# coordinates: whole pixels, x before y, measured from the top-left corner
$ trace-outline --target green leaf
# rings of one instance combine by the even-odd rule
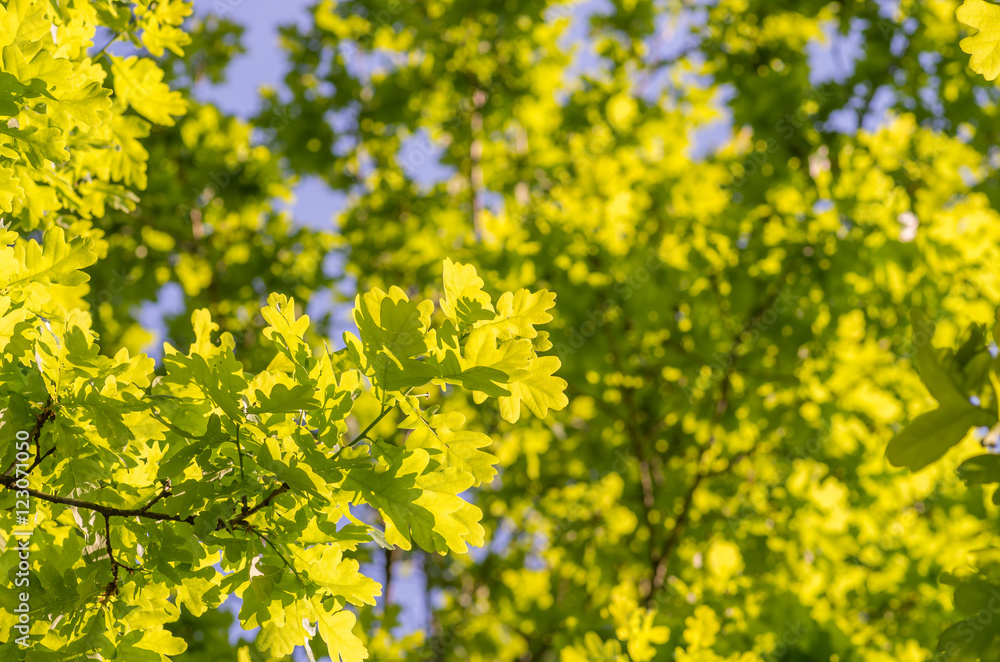
[[[352,632],[356,622],[354,614],[345,610],[341,610],[331,613],[324,609],[319,609],[318,632],[326,643],[335,662],[338,655],[342,662],[361,662],[368,658],[368,653],[360,639]]]
[[[958,468],[959,477],[968,484],[984,484],[1000,482],[1000,455],[989,454],[973,457],[963,462]]]
[[[489,326],[497,329],[502,340],[506,340],[514,337],[533,338],[538,334],[534,326],[551,322],[552,316],[547,311],[555,305],[555,294],[544,290],[532,293],[526,289],[520,289],[516,293],[506,292],[497,301],[497,316],[495,320],[477,323],[477,327]]]
[[[46,128],[30,127],[22,129],[10,127],[6,122],[0,122],[0,133],[8,137],[5,143],[11,145],[16,152],[27,160],[29,164],[36,168],[42,168],[46,160],[59,163],[69,160],[69,153],[65,150],[66,142],[60,130],[56,128]]]
[[[111,56],[114,75],[114,91],[119,100],[129,105],[138,113],[155,124],[166,126],[174,126],[174,117],[184,115],[187,105],[180,92],[170,90],[163,80],[163,72],[154,61],[148,58],[130,57],[126,59]]]
[[[81,270],[96,262],[97,258],[94,239],[90,237],[75,237],[67,243],[63,228],[51,227],[44,235],[42,246],[33,241],[18,243],[13,250],[13,261],[0,265],[0,290],[24,285],[30,282],[45,284],[51,283],[71,286],[81,284],[89,280],[89,276]]]
[[[425,336],[429,326],[433,304],[429,301],[418,302],[410,301],[402,290],[393,286],[387,293],[377,289],[356,297],[354,316],[360,335],[360,349],[350,334],[345,334],[345,341],[369,374],[373,376],[377,386],[388,391],[402,390],[409,387],[426,383],[438,374],[435,368],[416,358],[428,351]]]
[[[921,379],[935,399],[942,404],[963,402],[967,400],[953,376],[956,371],[956,357],[953,351],[947,348],[936,348],[931,343],[934,333],[935,326],[931,318],[922,311],[915,309],[911,311],[912,327],[914,331],[914,344],[917,346],[915,360]],[[916,335],[918,328],[927,337],[925,342],[917,342]]]
[[[75,89],[71,92],[61,92],[58,100],[50,105],[53,124],[64,129],[69,129],[72,125],[74,119],[89,127],[97,127],[109,119],[109,113],[112,103],[110,97],[112,91],[95,82],[85,87]]]
[[[988,80],[993,81],[1000,73],[1000,6],[980,0],[966,0],[956,12],[957,20],[976,31],[972,35],[963,39],[960,43],[961,49],[970,56],[970,67],[976,72],[981,74]]]
[[[968,403],[957,403],[948,405],[920,415],[890,441],[886,454],[890,463],[898,467],[907,467],[914,471],[920,470],[941,457],[964,438],[971,428],[989,424],[993,419],[991,414]]]
[[[989,647],[996,637],[996,631],[992,628],[980,626],[974,616],[963,620],[950,627],[943,632],[938,642],[937,648],[939,652],[946,653],[950,662],[974,662],[981,659],[981,655]]]
[[[391,451],[391,464],[383,471],[377,472],[360,468],[356,468],[347,474],[345,485],[357,490],[368,503],[379,510],[386,522],[385,539],[389,543],[409,550],[411,540],[427,551],[467,552],[467,542],[481,544],[483,532],[478,522],[481,512],[457,496],[475,483],[472,475],[454,468],[437,471],[427,471],[431,458],[428,452],[420,448],[409,451]]]
[[[342,549],[337,545],[316,545],[309,549],[295,554],[303,562],[299,566],[308,578],[334,595],[341,597],[355,605],[376,605],[376,596],[381,595],[381,589],[377,583],[359,572],[359,563],[353,559],[344,558]]]
[[[495,318],[495,313],[490,296],[482,290],[484,282],[478,275],[474,266],[458,264],[446,257],[443,268],[444,296],[440,303],[441,309],[447,316],[460,325],[471,325],[483,320],[491,320]]]
[[[414,409],[400,427],[413,430],[406,439],[407,448],[424,448],[431,453],[432,458],[446,467],[452,467],[471,474],[474,479],[473,487],[491,481],[496,474],[495,464],[499,461],[497,457],[483,450],[492,443],[492,439],[480,431],[459,429],[465,422],[465,417],[457,413],[433,416],[429,421],[424,421],[422,412]]]
[[[248,409],[255,413],[290,413],[302,410],[311,410],[319,407],[319,403],[312,397],[316,389],[310,384],[297,384],[290,388],[284,384],[278,383],[273,386],[267,396],[260,390],[256,390],[257,403]]]
[[[546,356],[532,359],[528,367],[529,376],[519,381],[505,385],[511,392],[510,396],[501,397],[498,399],[502,418],[514,424],[519,418],[522,403],[537,417],[544,418],[550,409],[558,411],[566,407],[569,401],[564,392],[567,386],[566,381],[553,375],[562,366],[559,358]]]

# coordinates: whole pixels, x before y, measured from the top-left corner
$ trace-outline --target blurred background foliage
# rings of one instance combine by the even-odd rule
[[[502,466],[497,480],[469,495],[485,513],[488,546],[462,557],[368,550],[366,562],[381,567],[388,601],[360,613],[372,660],[928,660],[955,615],[952,590],[938,575],[968,566],[968,552],[995,542],[995,507],[981,488],[962,485],[954,465],[980,448],[971,436],[942,462],[916,474],[894,469],[884,459],[886,444],[902,424],[933,405],[913,368],[909,310],[916,305],[937,315],[939,340],[949,345],[969,323],[992,320],[999,297],[998,87],[969,70],[954,0],[891,1],[613,0],[586,2],[434,0],[322,1],[280,34],[288,71],[280,87],[262,90],[259,111],[247,122],[195,101],[195,86],[224,82],[227,64],[243,52],[238,5],[221,17],[188,18],[186,55],[164,54],[166,78],[192,102],[175,124],[136,131],[150,167],[130,175],[140,201],[115,203],[89,221],[108,239],[88,296],[105,351],[150,347],[150,315],[165,313],[165,338],[187,344],[191,310],[206,306],[223,330],[234,332],[243,363],[260,369],[255,312],[269,291],[306,301],[317,328],[336,331],[336,309],[357,290],[410,282],[412,295],[435,296],[443,258],[475,264],[494,293],[524,287],[558,293],[551,340],[571,390],[568,408],[512,430],[489,405],[468,404],[466,414],[491,433]],[[196,619],[185,613],[172,630],[192,642],[179,660],[265,659],[252,648],[230,643],[225,612]],[[329,228],[304,227],[280,203],[302,178],[318,178],[346,199]],[[972,635],[987,656],[997,628],[992,619]],[[16,222],[31,230],[45,222],[23,209]],[[378,430],[388,436],[399,422],[386,419]],[[312,340],[341,346],[336,333]],[[419,580],[393,588],[408,571]]]

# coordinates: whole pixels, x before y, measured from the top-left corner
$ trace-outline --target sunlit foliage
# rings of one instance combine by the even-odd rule
[[[241,121],[193,98],[195,84],[223,81],[227,62],[241,52],[238,27],[222,19],[192,19],[184,2],[8,0],[1,11],[0,204],[6,223],[0,256],[0,434],[6,470],[23,444],[31,492],[31,648],[0,644],[3,659],[66,658],[94,651],[105,659],[279,660],[309,642],[311,655],[353,660],[863,660],[996,659],[1000,596],[993,493],[998,412],[994,327],[1000,295],[1000,216],[998,95],[1000,7],[984,0],[900,2],[613,0],[601,3],[325,0],[281,35],[289,70],[280,89],[265,89],[256,116]],[[329,229],[297,226],[280,204],[304,176],[348,196]],[[2,630],[17,633],[16,492],[4,489]],[[153,339],[141,308],[168,290],[178,294],[159,361],[141,354]],[[233,646],[217,631],[229,621],[215,609],[229,593],[242,597],[239,618],[253,642]],[[302,305],[330,301],[351,310],[352,332],[331,337],[332,306],[320,304],[310,324]],[[424,595],[402,594],[398,576],[416,569]],[[112,37],[135,52],[122,57],[103,47]],[[16,466],[0,482],[14,489]]]

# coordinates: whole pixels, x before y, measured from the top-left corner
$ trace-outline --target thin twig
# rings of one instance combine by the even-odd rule
[[[99,50],[92,58],[92,60],[96,60],[102,56],[106,54],[108,48],[120,37],[122,33],[118,32],[106,43],[104,47]]]
[[[300,582],[304,584],[303,580],[297,571],[282,553],[275,544],[271,541],[258,529],[247,524],[247,528],[252,532],[261,538],[261,540],[271,547],[289,569],[293,572]]]
[[[391,411],[392,407],[384,407],[377,418],[372,421],[355,439],[350,442],[349,446],[352,446],[362,439],[367,438],[367,434]]]
[[[240,425],[237,424],[236,428],[235,441],[238,453],[239,464],[241,483],[245,483],[243,452],[240,441]],[[242,507],[242,512],[244,515],[248,514],[248,503],[247,496],[244,494],[241,499]]]
[[[390,406],[383,406],[383,407],[379,415],[356,437],[348,443],[341,446],[332,457],[332,459],[336,459],[345,448],[352,447],[361,440],[367,438],[368,433],[394,408]]]
[[[147,512],[155,503],[172,494],[172,484],[169,478],[163,479],[163,487],[160,493],[149,502],[141,509],[143,512]]]
[[[290,489],[289,485],[286,483],[281,483],[283,484],[273,491],[258,504],[254,507],[246,511],[232,520],[234,524],[245,520],[270,504],[273,499]]]
[[[109,560],[112,565],[113,580],[108,586],[106,590],[106,595],[115,595],[118,591],[119,573],[118,571],[119,567],[126,569],[132,575],[137,569],[119,561],[115,558],[111,541],[110,524],[109,515],[104,515],[105,525],[105,542]]]
[[[697,488],[706,476],[699,472],[685,495],[681,512],[677,519],[669,537],[665,542],[656,561],[653,579],[646,599],[647,607],[651,607],[654,597],[665,581],[667,566],[674,550],[680,541],[680,536],[685,527]]]

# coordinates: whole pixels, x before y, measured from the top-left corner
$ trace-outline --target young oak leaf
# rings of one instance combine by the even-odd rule
[[[38,0],[15,0],[0,6],[0,47],[18,43],[30,43],[39,41],[49,30],[50,23],[45,18],[46,3]]]
[[[197,386],[211,401],[225,413],[227,426],[241,419],[242,413],[238,404],[247,387],[247,381],[243,371],[243,366],[231,352],[220,352],[215,356],[206,357],[200,354],[183,355],[175,351],[164,353],[163,362],[166,372],[166,377],[171,383]],[[165,348],[170,347],[165,342]]]
[[[95,239],[91,237],[76,237],[67,243],[63,228],[55,226],[46,230],[41,246],[33,240],[26,242],[19,242],[13,249],[13,260],[0,265],[0,290],[5,290],[16,285],[23,285],[30,282],[41,284],[79,285],[88,281],[90,277],[81,270],[96,262]]]
[[[219,330],[219,326],[211,318],[211,314],[208,309],[201,308],[195,310],[192,314],[191,318],[192,326],[195,336],[195,341],[190,345],[190,354],[198,354],[210,357],[218,353],[219,347],[212,341],[211,334]]]
[[[506,375],[508,383],[522,380],[530,376],[529,365],[534,356],[531,340],[523,338],[499,342],[499,330],[495,327],[487,326],[475,329],[470,333],[463,349],[465,368],[486,367],[501,371]]]
[[[377,288],[357,297],[353,315],[360,334],[360,341],[349,333],[344,333],[345,343],[353,359],[373,380],[376,386],[388,392],[424,384],[438,376],[439,370],[416,358],[427,352],[428,346],[425,337],[433,310],[433,303],[429,301],[416,302],[409,300],[401,289],[392,286],[388,293]]]
[[[10,213],[13,209],[13,201],[23,199],[24,191],[20,185],[20,179],[16,177],[13,169],[0,167],[0,211]]]
[[[242,593],[243,604],[240,613],[240,620],[245,628],[262,627],[257,639],[258,646],[275,656],[283,657],[292,653],[297,645],[301,645],[309,638],[303,622],[311,620],[313,610],[310,601],[302,596],[302,587],[295,576],[284,568],[261,564],[262,570],[252,569],[249,585]]]
[[[308,632],[305,627],[304,620],[309,618],[311,611],[309,603],[302,599],[297,599],[287,604],[281,603],[272,603],[271,619],[262,625],[261,630],[256,640],[258,647],[280,658],[291,655],[297,646],[301,646],[309,639]]]
[[[65,130],[70,128],[74,119],[83,124],[93,127],[103,124],[109,117],[109,111],[112,104],[110,99],[111,91],[103,87],[99,82],[94,82],[85,87],[76,88],[71,92],[60,93],[57,101],[50,104],[52,124]]]
[[[310,580],[329,591],[332,595],[340,597],[357,606],[365,604],[376,606],[376,597],[381,595],[381,588],[377,582],[360,573],[358,560],[343,557],[343,551],[339,545],[315,545],[307,549],[296,552],[296,557],[301,560],[304,573]]]
[[[886,457],[892,465],[918,471],[941,457],[950,449],[961,442],[972,427],[991,424],[997,417],[971,403],[961,387],[964,370],[982,362],[975,359],[977,353],[981,359],[989,359],[989,354],[977,346],[983,344],[982,329],[973,329],[968,339],[957,352],[949,348],[934,347],[930,342],[917,343],[915,360],[921,379],[940,406],[916,417],[888,443]],[[911,313],[913,329],[923,329],[930,339],[934,334],[934,322],[923,312],[915,308]]]
[[[970,56],[970,67],[976,72],[981,74],[988,80],[993,81],[1000,73],[1000,6],[980,0],[966,0],[958,9],[956,15],[960,22],[974,29],[975,33],[959,42],[961,49]]]
[[[289,299],[283,295],[271,294],[268,298],[268,305],[261,310],[261,315],[269,325],[263,332],[265,337],[275,342],[281,352],[296,366],[295,375],[299,382],[309,382],[308,372],[313,368],[311,351],[304,338],[309,325],[309,317],[304,315],[296,319],[294,299]]]
[[[377,288],[357,297],[353,316],[361,335],[365,353],[371,358],[383,352],[398,360],[414,357],[424,353],[427,347],[424,335],[429,327],[433,304],[428,301],[417,302],[409,300],[401,289],[394,286],[387,293]]]
[[[533,326],[551,322],[552,316],[547,311],[555,305],[556,294],[543,290],[533,293],[525,289],[520,289],[516,293],[506,292],[498,300],[496,308],[497,316],[493,320],[478,322],[475,327],[493,327],[497,329],[502,340],[518,337],[533,339],[538,334]]]
[[[453,467],[471,474],[475,480],[473,486],[477,487],[482,483],[491,481],[496,474],[495,466],[499,461],[498,457],[482,450],[493,442],[489,436],[481,432],[459,429],[466,421],[465,416],[457,412],[434,415],[425,420],[425,413],[420,411],[407,400],[400,404],[402,410],[408,414],[407,418],[399,424],[399,428],[412,430],[405,440],[408,448],[426,448],[436,460],[446,467]]]
[[[520,381],[508,384],[507,388],[512,392],[510,396],[500,397],[498,401],[502,418],[514,424],[519,418],[522,403],[537,417],[544,418],[550,409],[558,411],[564,408],[568,403],[568,399],[564,392],[568,382],[554,375],[561,365],[560,359],[550,356],[534,358],[528,368],[530,376]]]
[[[148,51],[156,57],[162,57],[164,49],[168,49],[178,56],[183,56],[182,47],[191,43],[191,36],[180,27],[186,17],[192,13],[192,3],[181,0],[170,0],[150,4],[148,8],[140,6],[135,8],[136,16],[141,22],[144,27],[141,36],[141,41]]]
[[[485,396],[498,397],[502,395],[509,395],[509,391],[499,385],[509,378],[507,374],[494,368],[482,366],[470,366],[464,361],[451,349],[432,351],[432,353],[422,365],[426,367],[431,380],[438,378],[444,383],[460,385],[475,393],[481,393]]]
[[[441,309],[449,318],[461,325],[470,325],[480,321],[495,319],[495,313],[490,296],[482,290],[484,282],[478,275],[474,266],[457,264],[446,258],[444,262],[443,275],[445,297],[440,302]]]
[[[381,513],[386,523],[385,537],[388,543],[407,550],[411,548],[411,540],[427,551],[445,552],[449,549],[455,552],[466,553],[468,541],[480,545],[483,533],[477,529],[479,516],[469,517],[463,511],[470,507],[478,512],[477,508],[466,503],[458,494],[470,488],[475,481],[472,475],[454,468],[427,472],[431,457],[425,449],[406,450],[393,448],[388,451],[392,456],[390,466],[381,472],[369,467],[357,467],[345,475],[344,487],[351,490],[354,485],[359,496]],[[476,521],[474,528],[469,526],[470,518]]]
[[[14,45],[9,45],[2,48],[1,55],[4,73],[16,79],[15,89],[29,98],[43,96],[55,101],[55,97],[50,92],[50,88],[59,85],[74,87],[70,81],[73,71],[71,62],[64,58],[53,58],[51,54],[44,50],[34,54],[29,62],[20,48]],[[5,77],[4,84],[8,85],[13,82]]]
[[[169,601],[170,589],[163,585],[151,585],[140,592],[136,587],[123,590],[123,597],[129,600],[136,607],[121,619],[127,629],[134,630],[161,629],[163,625],[176,619],[179,615],[179,609],[176,605]]]
[[[180,92],[172,91],[163,81],[163,71],[152,59],[132,57],[125,59],[111,56],[115,76],[113,85],[116,96],[138,113],[155,124],[166,126],[174,126],[174,117],[182,115],[186,112],[187,104]]]
[[[256,404],[250,407],[249,411],[256,414],[267,413],[293,413],[303,410],[311,410],[317,408],[320,404],[313,398],[315,390],[310,384],[297,384],[290,387],[282,383],[274,383],[267,393],[259,389],[255,390]]]
[[[452,467],[471,474],[475,480],[473,487],[490,482],[497,473],[495,466],[499,461],[497,457],[483,450],[493,442],[487,434],[471,430],[437,430],[437,435],[427,428],[418,428],[406,439],[409,446],[443,450],[445,458],[444,466]]]
[[[11,145],[13,152],[27,160],[29,164],[35,168],[43,168],[46,160],[56,163],[61,163],[69,160],[69,153],[65,150],[66,141],[62,131],[56,128],[47,128],[29,127],[22,129],[13,127],[4,122],[0,122],[0,133],[7,137],[4,141],[0,142],[0,146]]]
[[[353,632],[357,620],[353,613],[344,609],[337,611],[331,611],[325,608],[320,601],[319,596],[314,596],[313,601],[318,618],[317,626],[320,635],[326,643],[331,656],[335,660],[339,656],[342,662],[361,662],[369,657],[362,641]]]
[[[271,294],[268,298],[268,305],[261,310],[261,315],[269,325],[264,331],[265,338],[273,339],[277,335],[284,341],[286,346],[296,350],[307,345],[302,339],[309,326],[309,316],[302,316],[296,319],[295,312],[294,300],[278,294]]]

